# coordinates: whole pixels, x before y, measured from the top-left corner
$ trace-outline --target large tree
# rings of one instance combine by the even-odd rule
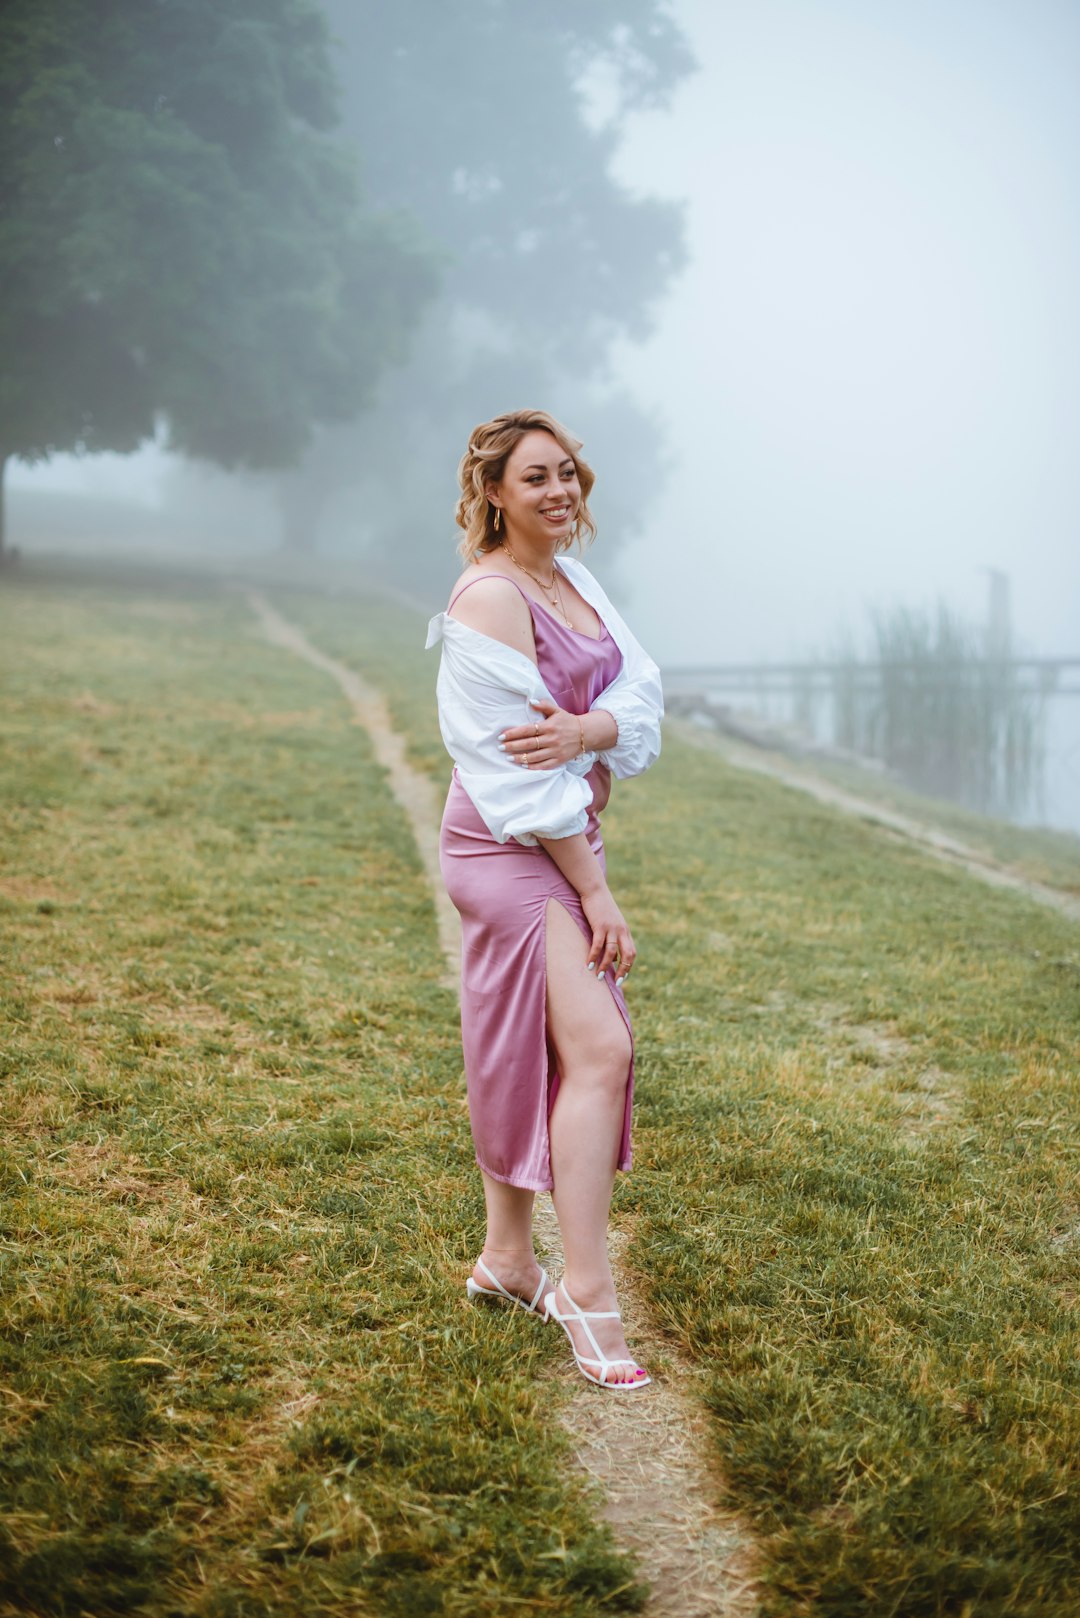
[[[372,0],[324,0],[340,47],[344,126],[363,155],[365,184],[375,200],[406,206],[449,254],[440,298],[429,310],[407,366],[386,376],[375,409],[354,427],[320,435],[303,472],[283,484],[283,514],[293,543],[313,542],[320,505],[337,486],[354,484],[355,532],[402,582],[425,577],[438,589],[440,569],[452,569],[453,465],[475,420],[518,405],[543,405],[579,427],[603,464],[598,490],[607,535],[630,532],[658,484],[661,460],[655,428],[631,403],[604,388],[613,338],[641,335],[682,256],[681,217],[674,206],[627,193],[611,175],[620,112],[664,101],[693,64],[685,42],[660,0],[553,0],[541,8],[497,0],[414,0],[395,6]],[[582,88],[589,74],[602,86],[613,117],[598,120]]]
[[[401,210],[365,211],[358,196],[354,158],[330,137],[338,111],[324,16],[313,0],[5,0],[0,66],[0,549],[2,545],[2,473],[7,458],[40,459],[60,450],[132,450],[163,425],[172,447],[225,465],[278,466],[300,456],[315,422],[346,421],[368,402],[380,371],[398,358],[436,279],[435,260]]]

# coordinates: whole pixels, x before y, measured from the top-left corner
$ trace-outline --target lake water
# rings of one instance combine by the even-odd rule
[[[1046,701],[1044,728],[1044,767],[1041,788],[1022,812],[1014,817],[1016,824],[1047,827],[1080,834],[1080,695],[1049,695]],[[748,716],[754,714],[761,720],[788,727],[795,724],[795,703],[791,696],[778,694],[762,697],[726,690],[712,693],[711,700]],[[822,694],[815,704],[815,737],[826,742],[831,736],[830,700]],[[1070,683],[1076,679],[1075,673],[1070,673]]]

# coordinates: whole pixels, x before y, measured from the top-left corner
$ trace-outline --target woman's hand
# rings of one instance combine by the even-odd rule
[[[636,950],[630,931],[606,884],[581,897],[582,908],[593,934],[586,964],[599,976],[618,961],[617,986],[625,979],[636,959]]]
[[[511,728],[499,734],[499,744],[512,761],[525,767],[548,770],[560,767],[582,752],[582,730],[579,718],[560,709],[551,701],[541,700],[529,704],[538,714],[533,724]]]

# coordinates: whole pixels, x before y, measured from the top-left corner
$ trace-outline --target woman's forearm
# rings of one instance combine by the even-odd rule
[[[585,833],[581,832],[570,837],[554,839],[537,839],[553,860],[561,872],[582,898],[606,889],[606,880],[598,859],[591,848]]]
[[[587,751],[599,752],[613,748],[618,740],[618,725],[612,714],[601,708],[579,717]]]
[[[603,870],[583,832],[567,838],[537,839],[581,898],[605,890],[607,885]],[[605,710],[597,710],[578,717],[587,750],[597,752],[614,745],[618,737],[618,726],[613,716]],[[603,773],[606,780],[611,779],[600,764],[594,767]],[[607,789],[602,794],[602,807],[607,801]],[[594,782],[594,804],[596,787]]]
[[[562,873],[578,893],[585,921],[592,934],[586,965],[588,969],[596,972],[597,980],[603,979],[609,967],[619,963],[618,987],[635,959],[635,949],[629,929],[609,890],[603,870],[584,833],[562,839],[540,839],[541,845],[551,856]]]

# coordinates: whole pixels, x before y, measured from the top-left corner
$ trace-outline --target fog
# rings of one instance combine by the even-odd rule
[[[763,0],[752,6],[687,0],[679,7],[701,66],[667,114],[636,119],[625,131],[617,165],[627,184],[688,197],[691,265],[666,304],[653,340],[618,351],[618,371],[640,397],[660,403],[676,463],[625,570],[636,615],[665,658],[759,658],[813,645],[842,617],[854,622],[866,601],[945,597],[975,615],[984,611],[987,565],[1010,574],[1016,631],[1031,648],[1058,654],[1080,648],[1080,9],[1068,3],[995,4],[977,0],[889,5]]]
[[[600,512],[639,525],[630,541],[606,547],[603,527],[590,563],[619,596],[641,638],[663,663],[780,659],[827,649],[843,625],[859,632],[872,606],[947,602],[973,620],[984,617],[989,567],[1008,574],[1018,650],[1080,655],[1080,96],[1080,10],[1063,0],[1033,0],[1023,7],[972,0],[869,5],[848,0],[760,0],[754,5],[677,0],[669,7],[699,64],[662,108],[625,115],[614,131],[613,175],[628,192],[684,204],[688,261],[652,304],[653,331],[643,340],[623,333],[610,345],[603,385],[519,357],[461,396],[464,415],[418,445],[427,484],[446,491],[430,522],[445,529],[447,574],[452,571],[455,450],[479,414],[536,402],[568,420],[591,448],[594,402],[628,398],[655,427],[654,455],[620,455],[607,436],[596,463]],[[187,472],[156,446],[132,456],[56,457],[48,464],[11,470],[14,521],[41,490],[138,503],[148,512],[212,513],[204,533],[229,534],[249,556],[274,547],[272,503],[266,479]],[[1049,818],[1080,828],[1080,697],[1051,705]],[[379,540],[347,503],[371,513],[377,479],[343,498],[322,549],[368,555]],[[595,132],[609,128],[614,70],[603,61],[583,72],[586,121]],[[429,350],[420,350],[407,386],[424,389]],[[568,295],[561,315],[572,333],[576,306]],[[545,378],[549,396],[522,394]]]

